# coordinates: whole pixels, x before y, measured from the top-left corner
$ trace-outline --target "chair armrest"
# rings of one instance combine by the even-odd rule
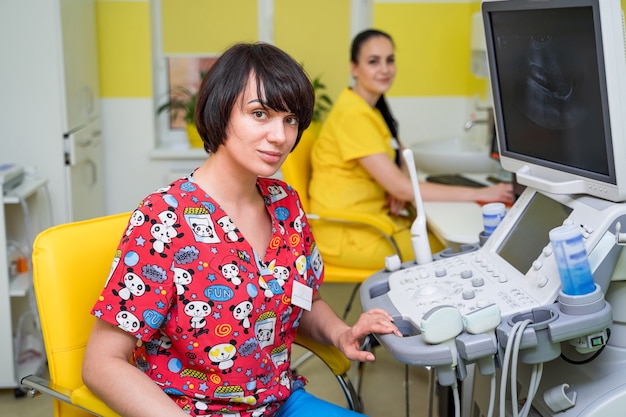
[[[64,402],[71,403],[70,399],[72,390],[35,375],[29,375],[22,378],[21,383],[24,386],[29,388],[28,395],[31,397],[35,397],[42,393],[53,397]]]
[[[312,215],[318,217],[314,220],[343,222],[347,223],[362,224],[377,229],[383,234],[392,235],[396,231],[397,227],[392,221],[384,217],[368,213],[351,211],[329,210],[325,210]],[[307,217],[312,216],[307,213]]]
[[[308,221],[328,222],[337,223],[352,226],[371,228],[383,236],[391,245],[397,255],[401,254],[393,235],[397,231],[397,226],[390,220],[384,217],[368,213],[340,210],[326,210],[316,213],[306,213]]]
[[[103,402],[90,391],[87,387],[83,385],[73,390],[59,385],[51,381],[35,375],[29,375],[21,379],[21,384],[29,389],[27,394],[32,398],[42,394],[48,395],[55,399],[62,401],[97,416],[108,417],[119,417],[119,415],[113,411]]]
[[[318,357],[330,368],[334,375],[338,376],[347,373],[350,368],[351,364],[342,352],[333,346],[320,343],[298,333],[296,333],[296,337],[294,343],[307,349]]]
[[[296,333],[296,337],[294,343],[306,349],[317,356],[327,365],[334,375],[344,392],[349,409],[359,412],[363,412],[363,405],[359,396],[347,374],[350,368],[351,363],[341,351],[333,346],[320,343],[298,333]]]
[[[72,404],[78,407],[88,411],[93,414],[104,417],[119,417],[119,415],[108,407],[101,399],[94,394],[84,385],[83,385],[73,391],[71,397]]]

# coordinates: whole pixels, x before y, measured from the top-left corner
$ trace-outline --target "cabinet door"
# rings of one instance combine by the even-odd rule
[[[104,205],[103,164],[103,155],[102,142],[99,121],[91,123],[85,127],[70,134],[66,139],[68,143],[68,149],[66,165],[66,171],[70,200],[70,218],[74,221],[83,220],[104,215],[105,211]]]

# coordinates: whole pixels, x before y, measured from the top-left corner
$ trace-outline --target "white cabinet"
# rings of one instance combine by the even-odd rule
[[[0,8],[0,95],[0,163],[11,163],[31,167],[42,176],[48,178],[55,224],[104,215],[103,148],[100,115],[95,0],[1,0]]]
[[[47,183],[47,179],[34,179],[27,176],[21,184],[7,195],[2,195],[2,204],[0,204],[0,375],[0,388],[18,388],[21,377],[31,373],[35,373],[43,364],[46,358],[43,354],[35,360],[28,360],[17,366],[14,338],[18,330],[19,318],[24,314],[32,311],[32,304],[29,297],[32,286],[32,267],[27,272],[10,279],[9,273],[10,263],[7,254],[8,242],[14,241],[19,242],[29,253],[32,245],[33,235],[41,229],[43,224],[37,213],[39,212],[35,206],[40,196],[38,192]],[[30,258],[30,253],[26,254]]]

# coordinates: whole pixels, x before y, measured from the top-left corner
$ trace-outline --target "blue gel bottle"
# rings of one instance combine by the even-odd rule
[[[506,206],[502,203],[489,203],[482,206],[482,213],[484,228],[484,234],[486,237],[491,236],[506,214]]]
[[[552,229],[549,233],[550,240],[552,245],[560,277],[563,293],[574,296],[589,294],[595,290],[595,285],[592,274],[580,227],[572,225],[564,225]]]

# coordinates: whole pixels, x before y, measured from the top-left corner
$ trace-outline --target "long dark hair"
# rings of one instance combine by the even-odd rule
[[[393,39],[388,33],[375,29],[367,29],[356,35],[351,44],[350,58],[352,63],[358,64],[358,59],[363,43],[374,37],[385,37],[395,46]],[[398,122],[393,116],[384,95],[381,95],[375,106],[381,113],[390,131],[393,138],[395,138],[399,146],[398,126]],[[400,157],[399,152],[397,149],[396,152],[395,161],[397,165],[400,165]]]
[[[398,146],[400,146],[400,142],[398,134],[398,123],[392,114],[384,95],[381,95],[377,102],[375,106],[381,113],[392,135],[392,137],[396,139]],[[400,166],[400,159],[399,150],[400,149],[396,150],[395,161],[398,166]]]

